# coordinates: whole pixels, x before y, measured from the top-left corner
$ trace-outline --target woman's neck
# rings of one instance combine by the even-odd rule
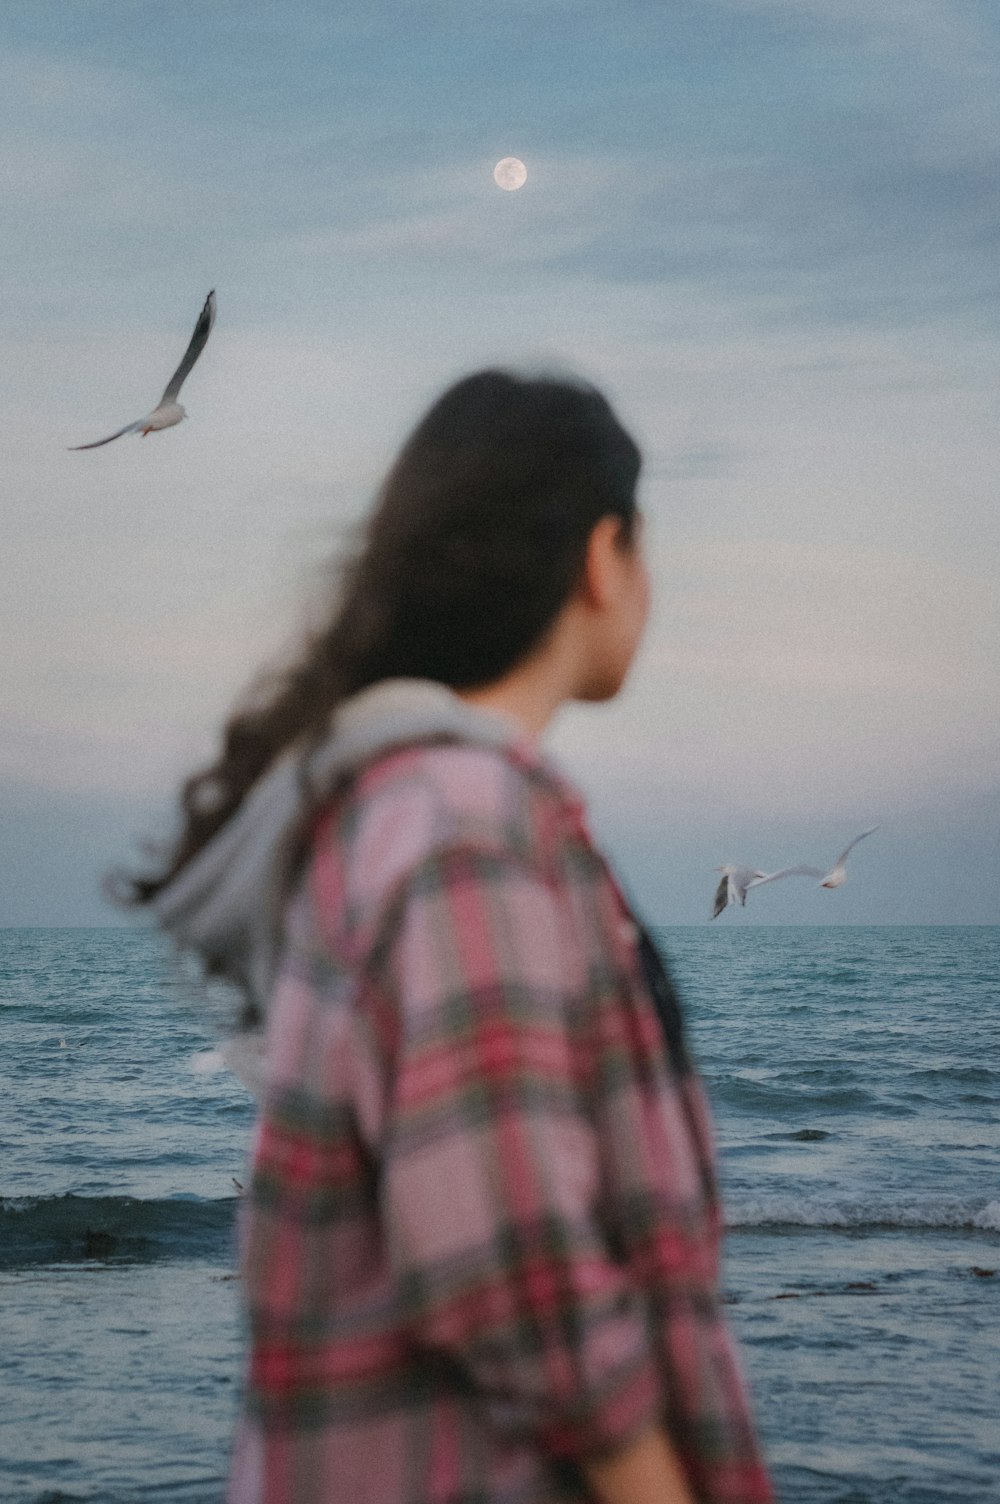
[[[531,741],[538,741],[561,705],[574,697],[576,678],[575,654],[569,652],[561,634],[556,632],[543,647],[500,679],[486,685],[458,692],[461,699],[468,704],[512,720],[517,723]]]

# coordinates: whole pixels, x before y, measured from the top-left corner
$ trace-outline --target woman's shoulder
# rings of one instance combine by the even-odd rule
[[[314,859],[319,871],[327,873],[327,894],[339,893],[345,910],[360,915],[380,906],[406,878],[442,853],[464,849],[524,863],[543,873],[554,868],[560,850],[580,820],[577,796],[544,759],[526,744],[492,745],[462,741],[422,742],[389,750],[363,768],[321,815],[316,827]]]

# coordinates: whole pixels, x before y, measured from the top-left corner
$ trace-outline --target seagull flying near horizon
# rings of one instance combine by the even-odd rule
[[[789,867],[769,874],[758,870],[735,864],[726,864],[716,869],[723,874],[715,893],[711,918],[716,919],[729,905],[745,906],[748,890],[792,875],[809,876],[821,876],[817,869],[800,865]]]
[[[129,433],[140,432],[143,436],[178,424],[186,415],[184,407],[176,400],[183,384],[199,357],[209,337],[216,316],[216,298],[214,289],[207,295],[185,354],[166,387],[156,407],[146,416],[122,428],[103,439],[71,448],[76,451],[100,447]]]

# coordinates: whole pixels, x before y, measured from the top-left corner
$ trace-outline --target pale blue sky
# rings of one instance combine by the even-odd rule
[[[1000,24],[994,6],[969,0],[717,0],[620,4],[570,0],[353,5],[93,0],[50,6],[13,0],[0,17],[0,153],[6,576],[0,604],[8,683],[0,718],[0,923],[101,922],[95,875],[164,817],[165,796],[208,749],[221,714],[260,659],[291,639],[323,556],[362,510],[402,434],[445,381],[487,361],[570,367],[605,386],[645,447],[644,493],[659,600],[654,628],[627,695],[613,708],[567,715],[552,746],[592,799],[596,824],[654,922],[702,921],[717,862],[821,862],[867,824],[883,822],[837,895],[787,883],[760,892],[748,922],[991,922],[997,919],[998,347],[1000,204]],[[159,396],[210,285],[218,288],[219,323],[184,396],[191,418],[177,430],[80,455],[65,450],[135,418]],[[506,195],[492,185],[492,163],[512,152],[529,165],[526,188]]]

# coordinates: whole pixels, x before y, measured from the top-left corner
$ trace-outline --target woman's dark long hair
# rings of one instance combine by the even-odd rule
[[[591,530],[604,515],[621,518],[623,544],[633,541],[640,453],[601,393],[584,383],[555,378],[524,378],[490,369],[461,380],[443,394],[409,437],[382,488],[357,558],[344,568],[342,590],[327,622],[309,636],[297,661],[278,676],[259,679],[224,727],[219,758],[186,781],[181,793],[182,831],[160,875],[130,878],[125,900],[139,905],[152,900],[237,809],[252,785],[287,746],[321,738],[338,703],[367,686],[397,676],[430,678],[456,689],[484,686],[506,674],[538,645],[578,583]]]

